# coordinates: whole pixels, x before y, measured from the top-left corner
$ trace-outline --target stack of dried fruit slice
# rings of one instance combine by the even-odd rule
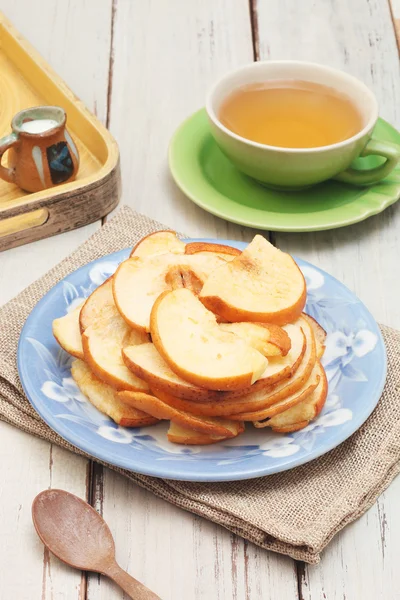
[[[325,333],[318,323],[303,313],[306,297],[305,279],[292,257],[278,250],[258,234],[243,252],[227,246],[202,243],[183,243],[173,231],[161,231],[146,237],[134,248],[129,258],[121,264],[114,275],[95,290],[82,306],[53,322],[54,335],[61,346],[76,358],[72,366],[72,375],[80,389],[96,407],[121,425],[132,427],[153,424],[160,420],[170,420],[168,438],[171,442],[185,444],[209,444],[234,437],[244,431],[246,421],[258,428],[269,427],[281,433],[300,430],[319,414],[327,397],[327,379],[320,360],[324,351]]]

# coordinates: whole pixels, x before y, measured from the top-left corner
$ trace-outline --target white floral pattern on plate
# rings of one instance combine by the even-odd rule
[[[119,263],[129,255],[127,250],[96,261],[80,269],[55,286],[34,310],[47,327],[37,327],[37,322],[29,319],[21,337],[19,360],[21,379],[29,398],[38,411],[52,427],[67,439],[93,455],[123,467],[157,476],[204,481],[247,478],[280,471],[310,460],[328,450],[347,437],[362,423],[376,404],[384,381],[385,355],[378,328],[366,309],[353,294],[333,278],[307,263],[299,262],[307,283],[308,293],[306,311],[320,322],[328,333],[325,355],[323,361],[329,379],[329,396],[320,416],[306,428],[296,433],[280,435],[266,429],[256,430],[249,426],[244,434],[235,439],[211,446],[197,447],[184,447],[169,443],[166,437],[167,425],[163,423],[148,428],[126,429],[118,426],[92,406],[80,392],[70,374],[71,358],[57,346],[51,334],[51,320],[72,310],[98,286],[114,273]],[[371,360],[380,365],[380,373],[373,386],[368,379],[371,374]],[[351,394],[369,397],[369,403],[351,402]],[[26,361],[36,365],[34,369],[25,369]]]

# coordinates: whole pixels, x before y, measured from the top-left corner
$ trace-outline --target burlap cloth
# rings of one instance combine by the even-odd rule
[[[318,563],[321,552],[335,534],[366,511],[400,470],[400,332],[382,326],[388,354],[388,378],[382,398],[371,417],[351,438],[334,450],[313,462],[284,473],[246,481],[216,484],[170,481],[144,476],[111,466],[114,470],[173,504],[218,523],[260,546],[311,563]],[[70,256],[0,309],[0,419],[78,454],[84,453],[65,441],[45,424],[31,406],[22,391],[16,365],[16,350],[21,329],[28,315],[36,303],[55,283],[78,267],[103,255],[132,245],[146,234],[165,227],[124,207],[116,216]]]

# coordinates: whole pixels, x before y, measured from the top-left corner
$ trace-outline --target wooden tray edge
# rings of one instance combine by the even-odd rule
[[[22,245],[81,227],[101,219],[115,208],[118,204],[121,192],[120,164],[119,160],[111,170],[102,179],[100,183],[85,186],[84,190],[77,190],[72,195],[67,192],[62,194],[62,198],[58,197],[52,199],[51,203],[47,200],[39,200],[29,208],[28,214],[41,207],[48,209],[49,216],[43,224],[0,237],[0,252]],[[20,211],[13,214],[23,214],[28,212],[22,206]]]
[[[37,64],[38,68],[42,70],[46,76],[53,80],[61,90],[63,94],[69,98],[75,105],[84,118],[91,122],[103,138],[109,151],[107,159],[100,169],[94,174],[86,178],[65,184],[61,184],[60,187],[52,188],[52,200],[58,196],[62,196],[66,193],[70,193],[70,195],[76,195],[82,191],[85,192],[86,187],[102,181],[119,164],[119,151],[117,143],[110,132],[70,89],[62,79],[50,66],[34,47],[18,32],[4,14],[0,10],[0,26],[6,28],[8,32],[22,48],[24,52],[30,55]],[[49,189],[27,195],[25,201],[17,206],[0,208],[0,219],[11,217],[15,214],[15,209],[21,207],[23,212],[32,210],[38,201],[43,200],[48,201]]]

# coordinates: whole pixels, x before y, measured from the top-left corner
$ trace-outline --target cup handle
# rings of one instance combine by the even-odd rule
[[[367,185],[375,183],[384,178],[396,167],[400,159],[400,146],[388,142],[370,139],[359,156],[363,157],[371,155],[378,155],[386,158],[386,161],[380,166],[367,170],[361,170],[350,168],[340,173],[333,178],[336,180],[355,185]]]
[[[19,143],[19,137],[16,133],[12,133],[0,139],[0,178],[6,181],[11,183],[15,183],[15,170],[13,169],[4,167],[1,163],[2,157],[5,152],[12,147]]]

